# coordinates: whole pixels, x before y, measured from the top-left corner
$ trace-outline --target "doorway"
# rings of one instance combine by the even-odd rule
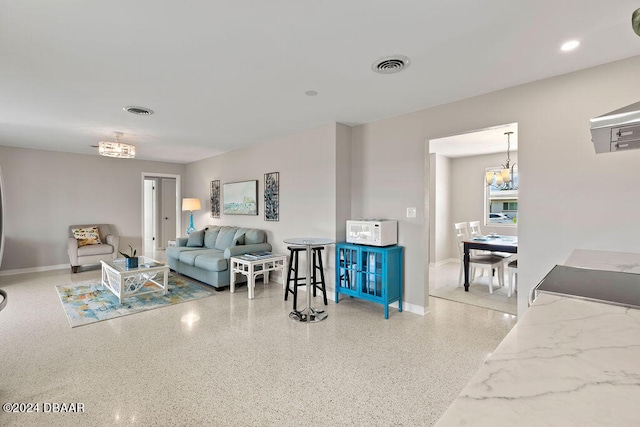
[[[514,314],[517,312],[517,297],[507,297],[506,284],[509,277],[505,277],[505,287],[489,295],[489,278],[487,274],[482,277],[477,277],[469,292],[465,292],[463,287],[459,287],[460,258],[453,223],[480,221],[482,235],[495,234],[517,237],[517,220],[508,221],[497,221],[491,216],[496,204],[494,193],[487,191],[487,170],[501,169],[510,155],[511,164],[517,164],[517,123],[510,123],[429,141],[429,225],[429,295]],[[517,203],[506,204],[508,208],[516,209]],[[507,132],[513,132],[508,143]],[[508,145],[511,151],[507,155]]]
[[[143,253],[147,256],[160,261],[164,256],[164,251],[171,241],[175,241],[181,227],[180,202],[180,175],[144,173],[142,179],[143,194],[142,207]]]

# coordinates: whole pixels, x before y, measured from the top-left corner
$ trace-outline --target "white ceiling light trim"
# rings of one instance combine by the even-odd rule
[[[119,140],[121,134],[116,132],[116,142],[108,141],[100,141],[98,145],[100,155],[108,157],[121,158],[134,158],[136,153],[135,150],[135,146],[130,144],[122,143]]]

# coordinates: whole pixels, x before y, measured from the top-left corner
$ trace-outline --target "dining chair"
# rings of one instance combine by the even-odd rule
[[[508,297],[511,297],[517,290],[517,278],[518,274],[517,259],[516,259],[508,263],[508,272],[509,276],[508,291]]]
[[[482,236],[481,228],[480,225],[480,221],[471,221],[467,224],[469,224],[469,229],[470,237]],[[496,252],[482,251],[478,251],[478,254],[482,253],[486,254],[490,253],[494,255],[503,257],[504,261],[507,262],[510,260],[513,254],[504,252]]]
[[[489,293],[493,294],[494,272],[497,271],[498,277],[498,283],[500,287],[504,286],[504,258],[493,254],[485,255],[475,255],[471,254],[469,264],[469,272],[470,282],[472,282],[475,275],[475,270],[479,268],[488,270],[489,276]],[[460,261],[459,281],[458,286],[461,286],[463,282],[464,266],[464,245],[463,241],[469,239],[468,231],[468,227],[461,225],[466,223],[456,223],[454,226],[456,233],[457,244]]]

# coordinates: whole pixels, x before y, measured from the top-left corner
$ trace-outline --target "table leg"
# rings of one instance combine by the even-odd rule
[[[469,272],[470,254],[470,250],[467,244],[464,244],[464,275],[465,279],[464,284],[465,292],[468,292],[469,288]]]
[[[236,265],[235,261],[231,261],[231,270],[230,275],[231,273],[230,280],[230,293],[234,293],[235,291],[235,279],[236,273],[235,268],[236,270]]]
[[[167,267],[164,271],[164,288],[163,295],[166,295],[168,292],[168,273],[169,269]]]
[[[248,299],[254,299],[255,277],[253,264],[250,264],[249,269],[249,273],[247,277]]]

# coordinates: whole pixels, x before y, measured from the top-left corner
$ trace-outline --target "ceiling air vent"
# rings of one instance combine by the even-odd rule
[[[401,55],[396,55],[392,56],[386,57],[375,62],[372,66],[372,70],[378,73],[385,74],[391,74],[399,72],[404,69],[409,65],[410,61],[408,57]]]
[[[151,115],[155,112],[147,108],[135,106],[127,106],[122,108],[124,109],[124,110],[132,114],[141,115]]]

